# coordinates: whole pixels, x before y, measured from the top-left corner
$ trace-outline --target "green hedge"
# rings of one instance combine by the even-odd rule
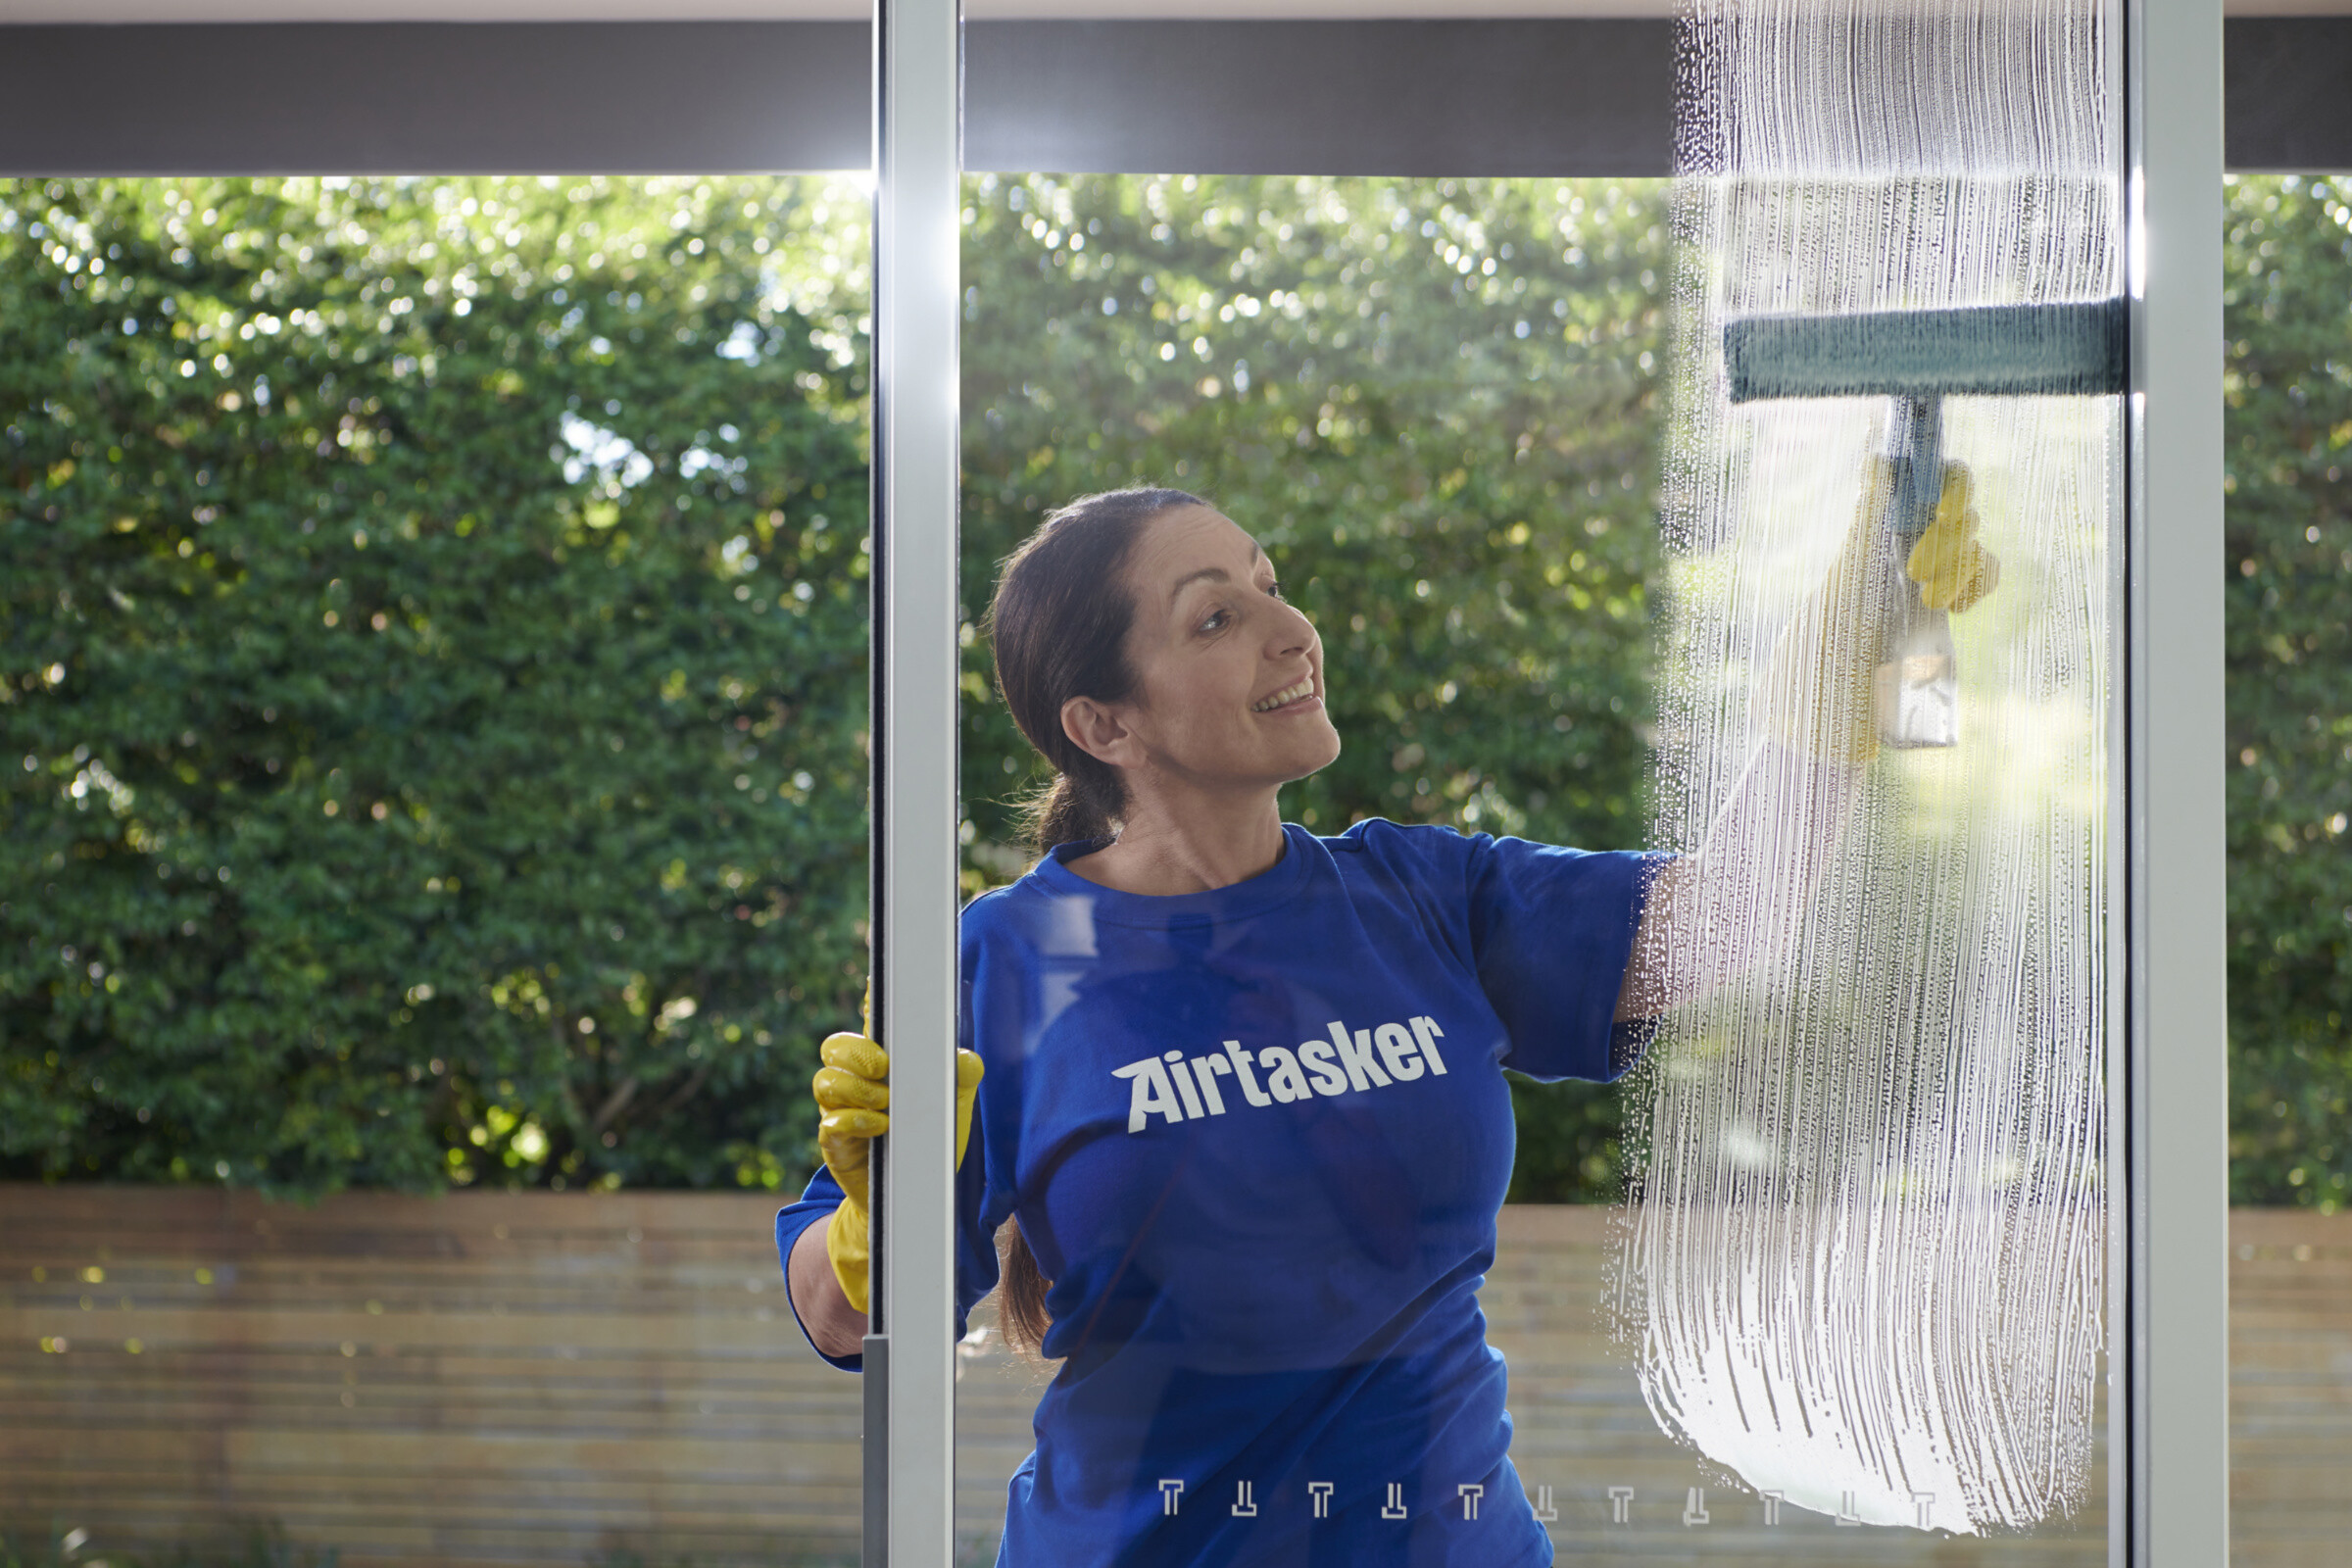
[[[310,1193],[349,1183],[798,1184],[811,1160],[806,1081],[815,1039],[849,1015],[863,958],[862,199],[816,180],[20,183],[0,198],[0,1175],[214,1181]],[[1200,490],[1259,535],[1327,641],[1342,760],[1286,797],[1286,813],[1329,830],[1370,812],[1600,847],[1639,844],[1648,820],[1649,607],[1667,218],[1654,183],[977,177],[966,188],[964,616],[975,622],[998,560],[1057,500],[1139,479]],[[2329,182],[2245,179],[2229,190],[2232,1095],[2237,1200],[2337,1205],[2348,1184],[2346,1050],[2352,649],[2343,451],[2352,441],[2346,199]],[[1618,1179],[1612,1092],[1521,1083],[1517,1200],[1599,1199]],[[970,640],[964,676],[967,890],[1018,873],[1011,808],[1036,778]]]
[[[229,1181],[289,1192],[484,1179],[706,1185],[773,1176],[809,1135],[806,1036],[841,1016],[861,972],[865,484],[851,322],[814,321],[773,298],[764,236],[808,222],[796,188],[769,182],[658,184],[120,182],[19,184],[0,189],[0,1174]]]
[[[2226,190],[2226,397],[2230,888],[2230,985],[2232,1198],[2238,1202],[2340,1207],[2352,1195],[2352,1053],[2344,1045],[2352,999],[2352,180],[2232,179]]]
[[[95,182],[12,185],[0,197],[0,409],[5,409],[6,792],[0,886],[0,1174],[234,1182],[292,1192],[462,1182],[781,1185],[807,1170],[812,1042],[846,1016],[860,966],[863,645],[860,213],[840,189],[800,182]],[[1140,477],[1203,489],[1262,536],[1327,636],[1347,757],[1286,804],[1331,829],[1372,811],[1598,844],[1638,843],[1643,826],[1655,363],[1665,242],[1653,188],[1613,185],[977,179],[967,248],[967,619],[1004,551],[1057,499]],[[1603,1196],[1614,1189],[1616,1107],[1606,1091],[1522,1086],[1522,1198]],[[987,690],[977,645],[966,675],[969,888],[1018,871],[1008,813],[1030,760]]]

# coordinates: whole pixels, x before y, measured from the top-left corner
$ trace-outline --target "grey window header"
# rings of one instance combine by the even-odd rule
[[[854,169],[869,162],[870,29],[854,21],[582,24],[302,24],[0,26],[0,172],[23,174],[218,172],[646,172]],[[966,27],[965,165],[976,170],[1236,173],[1660,175],[1671,172],[1675,23],[1642,18],[1478,21],[1223,22],[974,22]],[[2227,24],[2230,165],[2243,170],[2352,170],[2352,18],[2238,18]]]

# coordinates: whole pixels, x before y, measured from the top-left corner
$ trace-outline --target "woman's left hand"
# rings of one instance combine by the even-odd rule
[[[1954,613],[1965,612],[1993,590],[1999,579],[1999,559],[1975,539],[1981,519],[1972,505],[1973,480],[1965,465],[1954,462],[1944,465],[1943,483],[1935,518],[1914,545],[1906,561],[1906,575],[1919,584],[1923,604]]]

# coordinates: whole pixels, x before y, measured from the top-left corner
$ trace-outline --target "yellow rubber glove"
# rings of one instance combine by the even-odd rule
[[[861,1007],[860,1032],[838,1032],[823,1041],[812,1090],[821,1111],[817,1141],[824,1162],[846,1197],[828,1222],[825,1248],[850,1305],[861,1312],[869,1311],[870,1250],[870,1163],[872,1139],[888,1132],[888,1055],[871,1037],[871,985]],[[967,1148],[976,1091],[984,1070],[978,1054],[960,1048],[956,1053],[956,1162],[958,1169]]]
[[[1756,697],[1768,728],[1788,744],[1815,756],[1857,764],[1872,760],[1880,749],[1875,685],[1888,608],[1872,584],[1873,554],[1893,501],[1894,469],[1883,456],[1870,461],[1853,522],[1820,590],[1794,616],[1768,658]],[[1998,581],[1999,560],[1974,539],[1980,520],[1972,505],[1973,481],[1964,464],[1946,462],[1936,518],[1909,551],[1904,569],[1929,607],[1963,612],[1988,594]]]
[[[1907,576],[1921,585],[1921,601],[1929,607],[1959,614],[1973,607],[1998,584],[1999,559],[1974,539],[1981,520],[1972,505],[1973,483],[1968,469],[1960,463],[1947,463],[1936,516],[1930,527],[1922,532],[1906,560]]]

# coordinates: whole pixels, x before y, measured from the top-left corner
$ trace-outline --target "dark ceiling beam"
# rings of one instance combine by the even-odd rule
[[[2232,18],[2225,21],[2225,161],[2230,171],[2246,172],[2312,172],[2352,171],[2352,17],[2299,17],[2295,18]]]
[[[858,168],[869,163],[870,28],[858,23],[656,24],[332,24],[43,25],[0,28],[0,172],[15,173],[621,173]]]
[[[326,24],[0,27],[0,173],[634,173],[853,168],[867,162],[868,30],[861,23]],[[1659,20],[1420,22],[978,22],[967,28],[967,165],[980,170],[1374,174],[1664,174],[1670,172],[1675,24]],[[2239,18],[2228,22],[2229,163],[2237,170],[2352,170],[2352,18]]]
[[[1661,175],[1671,172],[1675,44],[1672,21],[1569,21],[973,24],[967,27],[967,165],[980,170],[1424,175]]]

